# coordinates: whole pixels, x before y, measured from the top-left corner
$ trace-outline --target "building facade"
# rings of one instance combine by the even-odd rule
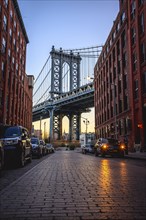
[[[17,0],[1,0],[0,3],[0,124],[16,125],[20,125],[24,126],[31,131],[32,121],[32,96],[33,80],[33,76],[29,76],[25,73],[26,57],[26,46],[29,41],[27,35],[18,5]]]
[[[95,77],[94,85],[95,87],[95,130],[97,138],[100,137],[115,137],[121,140],[128,137],[128,145],[129,149],[134,150],[138,146],[141,150],[146,149],[146,0],[119,0],[119,12],[104,46],[95,67],[94,73]]]

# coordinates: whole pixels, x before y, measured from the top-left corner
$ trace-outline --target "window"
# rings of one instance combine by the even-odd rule
[[[8,49],[8,59],[10,62],[11,55],[11,51],[12,50]]]
[[[133,55],[133,71],[136,71],[137,67],[137,57],[135,52]]]
[[[121,23],[123,23],[125,19],[125,12],[123,12],[121,16]]]
[[[125,30],[124,30],[121,36],[122,46],[123,49],[126,45],[126,35]]]
[[[113,50],[113,61],[115,61],[115,47]]]
[[[133,0],[131,6],[131,19],[134,19],[135,16],[136,4],[135,0]]]
[[[10,38],[10,42],[12,42],[12,29],[10,29],[9,32]]]
[[[6,41],[4,37],[2,39],[2,53],[5,53],[6,49]]]
[[[143,77],[143,93],[146,93],[146,72],[144,72]]]
[[[123,55],[123,68],[126,68],[127,64],[127,56],[126,51]]]
[[[123,77],[123,83],[124,89],[127,89],[127,75],[126,73]]]
[[[141,46],[141,63],[145,62],[146,60],[146,48],[144,43],[142,43]]]
[[[124,110],[127,110],[128,108],[128,99],[127,95],[124,95]]]
[[[139,7],[144,3],[144,0],[140,0],[138,1]]]
[[[120,45],[118,40],[117,45],[117,55],[120,55]]]
[[[18,63],[16,63],[16,73],[18,76],[19,71],[18,73]]]
[[[4,14],[3,21],[3,27],[6,32],[7,29],[7,18]]]
[[[134,82],[134,99],[138,99],[138,81],[137,78]]]
[[[123,112],[122,111],[122,100],[120,98],[119,103],[119,113]]]
[[[14,21],[14,27],[16,30],[16,21]]]
[[[5,64],[6,63],[2,62],[1,71],[2,69],[2,76],[4,79],[5,71]]]
[[[10,12],[10,16],[12,20],[13,14],[12,10],[11,9]]]
[[[120,94],[122,90],[121,85],[121,80],[119,80],[118,83],[118,93]]]
[[[136,41],[136,31],[134,26],[131,30],[131,35],[132,41],[132,45],[134,45]]]
[[[12,58],[12,62],[13,68],[15,63],[15,58],[13,56]]]
[[[143,32],[144,34],[144,16],[143,12],[140,16],[139,21],[139,27],[141,35]]]
[[[121,71],[120,61],[119,59],[118,62],[117,69],[119,75]]]
[[[116,76],[116,67],[114,67],[113,70],[113,77],[115,80]]]
[[[8,0],[4,0],[4,4],[6,8],[8,5]]]
[[[9,30],[10,37],[12,37],[12,29]]]
[[[111,54],[109,57],[109,68],[111,68]]]

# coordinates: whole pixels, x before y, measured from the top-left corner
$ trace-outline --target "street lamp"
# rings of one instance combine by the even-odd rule
[[[84,124],[85,122],[86,128],[86,135],[87,133],[87,128],[90,122],[89,121],[87,118],[81,117],[86,120],[83,120]]]

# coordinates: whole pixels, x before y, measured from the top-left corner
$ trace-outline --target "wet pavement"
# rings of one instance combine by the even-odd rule
[[[143,161],[140,163],[132,163],[130,160],[121,158],[102,158],[89,155],[84,155],[75,150],[76,151],[57,151],[49,157],[46,158],[29,170],[23,175],[1,190],[0,195],[0,219],[23,220],[29,220],[33,219],[38,220],[61,220],[108,219],[119,219],[123,220],[142,219],[146,219],[146,167]]]

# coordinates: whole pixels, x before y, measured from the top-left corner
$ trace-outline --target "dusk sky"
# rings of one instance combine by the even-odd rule
[[[27,46],[26,73],[32,75],[36,78],[41,70],[48,57],[53,44],[57,50],[61,47],[64,49],[71,49],[88,47],[98,45],[104,45],[105,42],[112,27],[114,19],[115,20],[119,10],[119,0],[53,0],[18,0],[18,2],[29,40],[29,44]],[[91,122],[88,127],[89,131],[94,131],[94,118],[93,113],[89,117]],[[89,115],[85,114],[83,115],[86,117]],[[84,124],[82,130],[85,130]]]

